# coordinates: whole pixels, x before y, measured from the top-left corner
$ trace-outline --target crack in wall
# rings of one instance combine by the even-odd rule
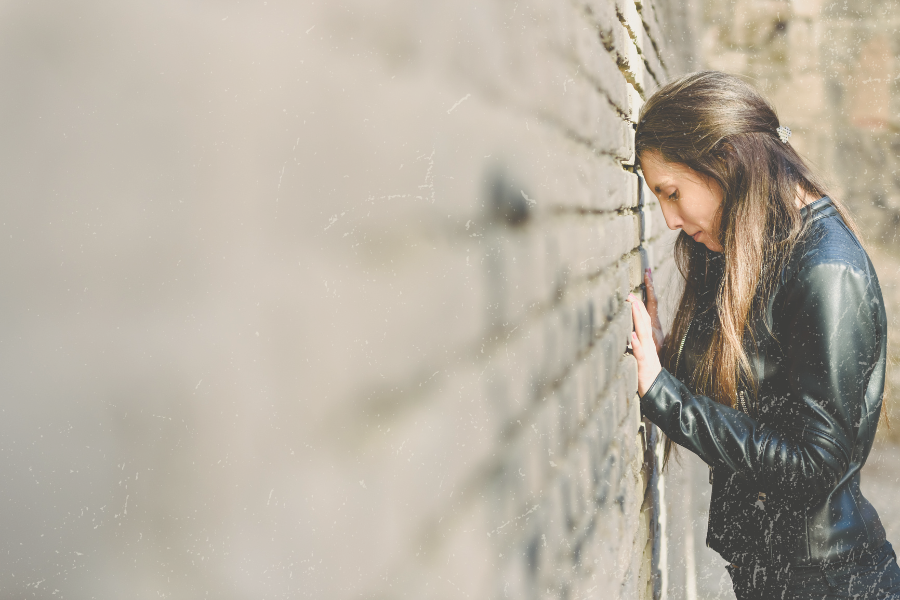
[[[650,65],[638,40],[637,34],[628,23],[624,15],[617,9],[615,14],[628,34],[634,45],[638,55],[647,71],[659,86],[660,80]],[[645,92],[636,84],[634,84],[641,97],[646,100]],[[631,76],[636,79],[637,75],[631,72]]]

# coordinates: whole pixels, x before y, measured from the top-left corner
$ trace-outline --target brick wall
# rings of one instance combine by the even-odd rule
[[[127,7],[101,0],[46,11],[34,3],[14,2],[3,8],[0,65],[5,77],[0,191],[8,199],[0,242],[5,289],[2,379],[8,400],[0,427],[8,501],[0,519],[12,565],[0,571],[0,589],[8,597],[427,598],[657,598],[690,592],[693,550],[673,528],[685,524],[665,509],[694,481],[680,472],[668,486],[658,470],[658,433],[639,418],[635,364],[625,351],[632,325],[626,295],[639,286],[643,266],[653,266],[667,323],[677,289],[668,231],[655,201],[633,171],[633,123],[644,96],[692,65],[691,12],[676,0],[495,0],[190,3],[168,1]]]
[[[378,56],[334,78],[349,81],[372,69],[371,84],[354,88],[365,94],[378,85],[377,97],[349,102],[338,123],[361,105],[383,135],[368,137],[371,175],[349,168],[350,179],[362,179],[338,208],[323,208],[316,239],[325,249],[319,280],[333,274],[340,296],[321,300],[355,314],[344,321],[346,361],[312,356],[321,391],[345,405],[326,409],[322,437],[334,436],[339,467],[315,443],[309,452],[312,464],[335,470],[329,486],[310,490],[315,507],[300,518],[313,528],[308,549],[324,560],[322,569],[304,574],[309,588],[334,597],[660,598],[663,582],[660,482],[653,458],[657,434],[640,422],[634,361],[624,353],[632,322],[625,296],[639,285],[642,266],[652,265],[664,292],[672,288],[671,236],[651,193],[642,194],[631,168],[633,124],[642,99],[687,62],[686,49],[670,44],[663,33],[673,7],[623,1],[443,3],[433,14],[409,17],[403,3],[382,3],[370,20],[340,24],[333,37],[371,37],[358,51]],[[412,47],[408,65],[384,64],[382,56],[400,27]],[[333,375],[338,364],[349,371],[341,381]]]

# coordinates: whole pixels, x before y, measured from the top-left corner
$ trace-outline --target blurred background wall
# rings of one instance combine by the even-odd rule
[[[631,0],[487,0],[191,1],[125,4],[102,0],[56,3],[14,0],[0,4],[0,282],[0,383],[4,394],[0,412],[0,598],[720,598],[731,593],[720,559],[704,546],[708,488],[704,464],[686,453],[660,475],[657,430],[639,419],[634,363],[625,351],[631,321],[625,295],[639,286],[641,269],[652,265],[667,322],[679,287],[671,260],[672,235],[632,167],[632,125],[643,99],[670,78],[706,65],[748,75],[773,98],[798,147],[830,175],[865,227],[889,301],[900,307],[892,247],[898,211],[896,7],[889,3],[850,7],[806,2]],[[889,459],[874,464],[890,480]],[[889,501],[897,489],[873,487]]]
[[[666,501],[683,496],[659,478],[657,432],[639,419],[634,361],[625,352],[632,320],[624,297],[640,284],[642,267],[654,266],[667,318],[675,291],[669,233],[651,194],[644,194],[633,168],[632,127],[642,100],[662,82],[696,66],[696,37],[683,35],[697,17],[680,2],[661,0],[264,1],[44,2],[13,0],[0,4],[0,198],[0,279],[2,286],[0,462],[0,597],[13,598],[662,598],[671,564],[684,564],[677,518],[666,519]]]

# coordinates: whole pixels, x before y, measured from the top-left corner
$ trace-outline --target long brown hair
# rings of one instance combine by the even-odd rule
[[[766,299],[772,294],[779,275],[805,231],[800,209],[796,206],[797,188],[818,199],[828,194],[824,183],[806,164],[789,143],[782,143],[776,131],[780,124],[774,109],[753,86],[733,75],[715,71],[692,73],[662,87],[643,105],[634,137],[637,161],[651,152],[666,162],[679,163],[712,179],[724,192],[718,215],[718,240],[723,249],[724,264],[714,299],[718,322],[709,345],[699,358],[693,377],[695,392],[704,394],[718,402],[734,408],[740,385],[756,398],[758,392],[749,353],[756,349],[751,324],[763,311]],[[681,341],[701,303],[699,282],[706,277],[710,252],[682,231],[675,243],[675,261],[686,282],[662,358],[663,365],[672,372]],[[832,197],[835,207],[858,239],[859,232],[845,207]],[[667,438],[665,456],[667,461],[673,444]]]

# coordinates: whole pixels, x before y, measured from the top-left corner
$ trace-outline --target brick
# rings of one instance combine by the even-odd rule
[[[566,564],[563,558],[566,552],[568,536],[568,530],[566,522],[564,494],[562,487],[562,480],[557,472],[553,478],[548,482],[546,490],[545,501],[542,505],[546,512],[543,534],[547,545],[546,552],[551,568],[557,568]]]
[[[523,415],[514,438],[510,443],[508,453],[516,467],[516,474],[522,478],[523,487],[522,506],[531,506],[540,502],[546,474],[545,466],[548,454],[545,449],[545,444],[531,414]]]
[[[677,237],[676,233],[667,231],[650,242],[648,246],[652,248],[655,261],[659,264],[674,260],[674,242]],[[673,262],[671,268],[673,273],[677,271]],[[655,277],[657,277],[656,270],[654,268]]]
[[[635,28],[635,21],[641,23],[633,6],[629,10],[601,0],[586,0],[585,4],[589,17],[597,28],[604,45],[613,56],[620,71],[629,82],[640,87],[643,93],[644,71],[643,60],[634,41],[617,13],[621,12],[626,22],[633,32],[639,31]],[[630,118],[634,120],[636,116],[633,104],[629,102],[628,113]],[[629,3],[623,3],[624,7]]]
[[[638,45],[643,60],[645,64],[645,89],[648,98],[660,87],[668,81],[668,72],[666,68],[660,60],[657,47],[652,42],[651,37],[643,26],[639,32]]]
[[[570,370],[567,375],[561,382],[556,391],[559,401],[559,440],[560,438],[559,450],[560,458],[554,462],[561,464],[564,462],[569,450],[569,446],[577,425],[577,409],[575,395],[575,383]]]
[[[620,57],[624,57],[625,39],[627,33],[617,16],[615,2],[600,0],[571,0],[580,6],[590,20],[597,28],[603,42],[608,51]]]
[[[596,198],[592,205],[595,210],[607,212],[623,208],[630,208],[636,206],[637,195],[636,190],[637,176],[624,170],[619,162],[601,156],[593,166],[596,176],[595,190]]]
[[[579,528],[583,533],[589,522],[594,516],[595,507],[594,503],[592,463],[597,458],[592,452],[591,440],[582,429],[571,452],[572,458],[572,473],[575,492],[575,499],[577,503],[576,518]]]
[[[399,571],[397,579],[384,587],[381,594],[389,595],[389,589],[407,589],[414,596],[449,600],[461,597],[483,597],[491,594],[495,589],[497,572],[502,561],[501,548],[496,547],[486,535],[491,527],[491,508],[488,500],[480,498],[456,517],[452,526],[445,528],[440,537],[440,541],[429,554],[429,560],[423,560],[413,552],[405,561],[410,566]]]
[[[548,253],[545,243],[545,237],[539,227],[530,227],[520,230],[487,232],[484,238],[489,264],[488,292],[491,299],[491,321],[493,326],[509,330],[521,323],[528,313],[538,306],[545,305],[553,300],[555,289],[553,277],[548,271],[547,257]]]
[[[668,248],[659,263],[654,269],[654,282],[659,281],[657,294],[660,304],[659,316],[666,331],[670,328],[674,314],[683,286],[683,281],[672,257],[671,248]]]
[[[631,127],[624,119],[596,89],[592,82],[578,72],[569,85],[575,90],[567,99],[566,110],[561,116],[562,121],[579,137],[585,138],[596,151],[609,154],[621,159],[627,159],[632,152]]]
[[[651,41],[651,37],[647,32],[647,27],[640,9],[632,0],[616,0],[617,12],[622,18],[629,31],[629,36],[636,45],[642,61],[645,65],[641,79],[642,87],[646,93],[645,97],[649,97],[651,87],[655,87],[659,81],[665,82],[665,74]],[[646,66],[654,73],[647,73]]]
[[[538,35],[542,41],[541,51],[550,50],[559,55],[566,56],[571,54],[573,45],[574,31],[576,23],[575,15],[572,7],[564,3],[549,3],[538,0],[527,0],[529,1],[516,4],[514,8],[516,13],[522,12],[528,25],[522,28],[524,35],[522,41],[526,46],[531,45]]]
[[[575,421],[577,428],[581,428],[592,411],[597,399],[597,365],[595,360],[591,360],[593,345],[575,368],[573,378],[575,382],[577,396]]]
[[[539,187],[545,192],[552,209],[559,210],[583,209],[590,208],[592,201],[594,172],[590,149],[583,144],[565,136],[558,129],[553,136],[548,135],[544,145],[545,149],[544,164],[539,176]]]
[[[539,62],[520,74],[521,82],[518,87],[522,104],[533,114],[544,119],[555,126],[559,126],[570,136],[579,134],[587,99],[582,93],[593,93],[575,86],[575,81],[581,79],[578,75],[578,66],[562,56],[550,53]]]
[[[583,12],[573,30],[573,44],[574,54],[571,58],[582,67],[582,71],[589,80],[600,89],[609,101],[618,111],[623,113],[627,112],[627,102],[626,81],[616,62],[615,56],[604,47],[596,24],[591,21]]]
[[[647,0],[636,0],[635,5],[640,14],[643,27],[649,38],[655,41],[658,45],[665,43],[663,34],[660,28],[657,14],[654,2]]]
[[[479,380],[482,382],[486,399],[497,414],[500,426],[498,430],[505,431],[512,427],[512,422],[519,417],[527,401],[520,397],[521,388],[516,385],[523,368],[508,357],[506,352],[495,352],[480,371]]]
[[[621,215],[613,214],[587,218],[566,218],[560,220],[560,244],[564,270],[573,278],[580,278],[598,273],[615,264],[639,245],[638,231],[639,221],[635,215],[629,214]]]
[[[558,394],[554,389],[543,401],[535,422],[543,440],[546,453],[543,460],[544,480],[550,480],[556,477],[564,456],[565,445],[561,425],[561,412],[560,399]]]
[[[647,239],[657,239],[661,237],[668,237],[673,238],[678,236],[678,231],[670,230],[667,225],[663,214],[658,203],[654,202],[647,206],[647,211],[649,215],[650,231]]]
[[[514,549],[506,554],[499,570],[498,576],[499,594],[505,598],[532,598],[532,591],[535,584],[534,578],[530,572],[529,566],[526,557],[528,550],[528,545]]]

